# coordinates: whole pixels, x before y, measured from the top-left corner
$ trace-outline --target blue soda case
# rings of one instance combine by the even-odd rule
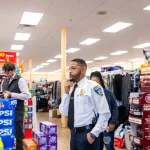
[[[14,127],[14,118],[2,119],[0,117],[0,129],[10,127]]]
[[[0,99],[0,110],[8,110],[16,107],[17,105],[17,99],[15,98],[10,98],[6,99]]]
[[[13,108],[14,109],[4,110],[0,110],[0,120],[2,118],[6,119],[7,118],[14,118],[15,116],[15,109]]]

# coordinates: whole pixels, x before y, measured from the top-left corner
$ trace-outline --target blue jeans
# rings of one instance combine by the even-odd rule
[[[103,149],[105,143],[106,150],[115,150],[114,145],[114,131],[110,131],[112,132],[108,132],[104,133],[106,132],[101,133],[99,137],[100,137],[100,150],[104,150]]]

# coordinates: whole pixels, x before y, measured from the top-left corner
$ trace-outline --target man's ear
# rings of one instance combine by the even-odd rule
[[[85,67],[82,68],[82,73],[86,73],[87,68]]]

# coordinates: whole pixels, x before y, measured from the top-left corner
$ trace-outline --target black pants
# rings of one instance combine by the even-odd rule
[[[16,150],[23,150],[23,140],[24,136],[23,131],[23,120],[24,112],[21,110],[16,110],[16,117],[15,126],[15,130],[16,144]]]
[[[91,131],[79,132],[81,133],[76,133],[73,131],[71,131],[71,135],[70,146],[70,150],[99,150],[99,146],[100,144],[98,139],[97,138],[93,144],[91,144],[89,143],[87,139],[87,133]]]

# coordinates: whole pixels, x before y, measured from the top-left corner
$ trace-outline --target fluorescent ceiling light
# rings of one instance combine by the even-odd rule
[[[93,67],[95,68],[90,68],[93,70],[100,70],[100,67]]]
[[[146,7],[145,6],[144,10],[148,10],[149,12],[150,8],[150,5]]]
[[[103,60],[108,58],[109,57],[102,56],[100,57],[95,58],[95,60]]]
[[[27,33],[16,33],[14,40],[26,41],[30,38],[31,34]]]
[[[43,68],[45,66],[38,66],[35,68]]]
[[[65,51],[68,53],[74,53],[80,50],[80,48],[71,48]]]
[[[100,66],[103,67],[109,67],[113,65],[102,65],[104,66]]]
[[[24,13],[21,20],[20,24],[31,25],[38,25],[38,24],[40,21],[44,14],[42,13],[36,13],[28,12],[24,12]]]
[[[124,62],[118,62],[113,64],[117,65],[122,65],[126,63]]]
[[[25,45],[12,45],[11,48],[11,50],[22,50],[24,46]]]
[[[142,58],[136,58],[134,59],[128,60],[132,62],[133,60],[133,62],[138,61],[144,61],[144,59]]]
[[[50,63],[58,61],[55,59],[49,59],[47,62]]]
[[[142,48],[149,47],[150,45],[150,43],[145,43],[132,47],[135,48]]]
[[[40,65],[45,66],[49,65],[49,63],[43,63]]]
[[[61,55],[58,55],[53,58],[61,58]]]
[[[117,22],[117,23],[109,27],[102,31],[104,32],[108,32],[115,33],[128,27],[132,25],[132,23],[131,23]]]
[[[117,51],[110,54],[111,55],[119,55],[124,54],[129,52],[127,51]]]
[[[99,39],[89,38],[87,39],[80,43],[80,44],[85,45],[90,45],[95,43],[101,40]]]
[[[89,63],[93,63],[93,61],[86,61],[87,65]]]
[[[38,70],[39,70],[39,68],[35,68],[31,70],[33,71],[31,72],[34,72]]]
[[[16,53],[17,56],[19,56],[19,53]]]

